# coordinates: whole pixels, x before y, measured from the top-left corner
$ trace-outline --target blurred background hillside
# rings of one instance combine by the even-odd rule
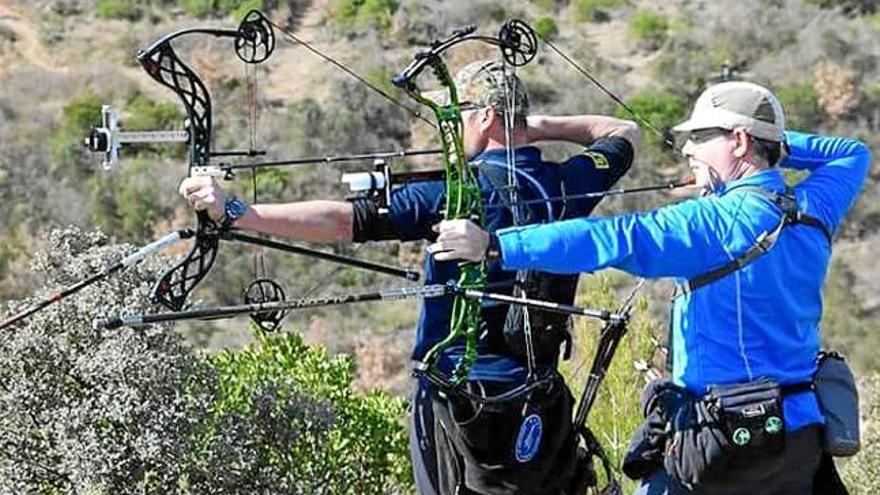
[[[527,21],[662,130],[681,118],[703,86],[727,77],[757,81],[777,91],[786,109],[789,128],[859,138],[880,155],[880,13],[877,0],[722,0],[718,1],[572,0],[500,1],[492,0],[300,0],[282,1],[184,0],[0,0],[0,205],[0,301],[25,299],[47,281],[35,279],[30,264],[33,252],[46,248],[48,228],[71,225],[104,232],[114,242],[142,245],[172,229],[189,225],[194,218],[175,192],[186,171],[184,147],[170,145],[124,149],[120,167],[108,172],[80,145],[90,126],[100,124],[100,104],[111,103],[121,110],[126,130],[180,129],[183,111],[175,96],[146,75],[133,58],[137,50],[174,29],[201,24],[235,27],[245,11],[260,7],[271,19],[403,101],[388,81],[423,46],[465,24],[476,24],[482,32],[494,34],[504,20],[515,16]],[[276,53],[258,68],[256,144],[271,157],[300,157],[434,146],[434,130],[278,32]],[[874,166],[866,188],[835,240],[835,254],[826,289],[823,335],[827,346],[844,351],[862,377],[880,371],[880,250],[880,174]],[[355,357],[357,384],[403,395],[407,387],[407,364],[417,313],[412,301],[316,310],[290,315],[284,327],[304,334],[305,340]],[[180,56],[205,80],[214,100],[215,142],[224,148],[240,149],[248,146],[248,91],[243,68],[224,41],[198,37],[180,40]],[[628,117],[617,105],[543,45],[536,61],[518,72],[529,88],[533,114],[605,113]],[[267,272],[282,283],[289,297],[339,293],[400,284],[397,280],[301,258],[265,252]],[[256,183],[262,201],[343,198],[347,193],[339,181],[342,171],[369,169],[368,163],[343,166],[313,165],[259,173]],[[201,304],[236,303],[253,275],[254,250],[223,244],[216,267],[196,294]],[[176,327],[194,347],[211,351],[243,347],[254,340],[245,318],[226,322],[180,324]],[[682,177],[687,172],[647,129],[646,142],[623,186],[654,184]],[[386,244],[333,248],[338,252],[400,265],[419,266],[423,245]],[[668,283],[654,283],[644,292],[642,342],[662,337]],[[663,195],[641,195],[603,201],[601,214],[645,209],[679,199]],[[594,282],[622,294],[635,283],[630,277],[587,278],[579,301],[592,306]],[[453,69],[493,54],[489,48],[473,44],[450,53]],[[253,196],[251,177],[244,173],[228,186],[245,199]],[[401,168],[437,168],[429,159],[394,163]],[[558,145],[544,150],[557,159],[576,149]],[[644,344],[625,357],[652,359]]]

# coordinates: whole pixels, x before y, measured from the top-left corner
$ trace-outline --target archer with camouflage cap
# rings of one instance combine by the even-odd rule
[[[549,116],[527,116],[529,108],[526,90],[517,77],[495,61],[478,61],[464,67],[455,78],[459,97],[465,152],[472,166],[479,168],[479,187],[486,210],[486,226],[492,230],[512,224],[508,176],[515,175],[513,188],[523,201],[608,190],[629,169],[639,131],[633,122],[597,115]],[[570,432],[571,412],[570,394],[563,384],[555,389],[561,401],[540,427],[533,421],[523,424],[520,407],[511,406],[469,410],[467,404],[447,402],[449,397],[425,379],[416,382],[412,408],[411,449],[417,490],[424,495],[469,494],[561,494],[570,481],[577,460]],[[437,238],[433,228],[442,218],[446,188],[445,179],[405,183],[392,191],[387,206],[377,204],[374,196],[356,198],[347,202],[321,201],[248,205],[235,222],[235,228],[312,242],[423,241]],[[470,370],[468,388],[497,395],[524,385],[528,368],[521,341],[507,335],[508,305],[481,308],[485,330],[478,341],[478,358]],[[417,362],[448,334],[452,304],[449,297],[424,299],[418,323],[412,357]],[[553,200],[521,208],[523,224],[589,215],[600,199],[571,199],[562,210]],[[225,196],[221,188],[209,178],[185,179],[179,191],[197,209],[205,209],[213,219],[222,216]],[[458,278],[458,263],[440,261],[430,253],[425,257],[424,284],[444,284]],[[554,372],[560,346],[556,336],[566,337],[568,328],[562,324],[553,334],[534,324],[536,333],[553,337],[535,345],[543,350],[536,365]],[[567,141],[582,146],[581,151],[562,163],[544,162],[539,148],[531,144],[540,141]],[[564,276],[557,284],[543,284],[556,290],[545,299],[572,304],[578,276]],[[516,273],[502,270],[496,262],[488,267],[488,282],[510,293]],[[445,372],[460,359],[464,347],[459,341],[442,352],[437,363]],[[480,433],[480,439],[464,438],[458,422],[465,414]],[[512,145],[515,174],[508,174],[508,141]],[[491,443],[473,451],[466,446],[488,439]],[[505,129],[505,118],[509,116],[514,123],[513,129]],[[436,99],[443,97],[437,93],[424,95]],[[528,435],[517,433],[528,425]]]

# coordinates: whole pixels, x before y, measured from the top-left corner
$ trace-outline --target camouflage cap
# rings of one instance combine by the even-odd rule
[[[511,96],[513,103],[513,115],[523,120],[528,114],[529,105],[527,92],[524,86],[516,75],[509,72],[507,76],[509,89],[505,90],[505,71],[504,64],[497,60],[481,60],[469,64],[456,73],[454,80],[458,93],[459,104],[472,104],[478,107],[491,106],[497,111],[503,113],[507,110],[507,95]],[[425,96],[440,104],[446,105],[449,101],[448,91],[444,89],[425,93]]]

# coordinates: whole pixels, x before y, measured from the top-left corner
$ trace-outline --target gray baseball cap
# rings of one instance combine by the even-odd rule
[[[785,120],[781,104],[776,96],[769,90],[757,84],[743,81],[722,82],[707,88],[698,98],[689,119],[672,128],[673,132],[688,132],[701,129],[720,128],[731,130],[737,127],[744,127],[749,134],[756,138],[778,142],[784,141]]]
[[[458,99],[460,103],[470,103],[480,106],[490,106],[500,112],[505,112],[507,108],[507,101],[506,96],[512,96],[514,104],[513,109],[515,115],[527,116],[529,107],[528,96],[525,87],[516,75],[508,70],[507,75],[509,86],[506,94],[505,89],[505,69],[502,61],[496,60],[480,60],[469,64],[456,73],[454,80],[458,93]],[[424,93],[424,95],[434,101],[443,105],[449,104],[448,90],[443,89]]]

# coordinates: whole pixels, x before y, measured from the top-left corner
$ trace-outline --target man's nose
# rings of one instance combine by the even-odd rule
[[[681,154],[686,158],[691,158],[692,156],[693,144],[692,142],[689,138],[685,143],[681,150]]]

